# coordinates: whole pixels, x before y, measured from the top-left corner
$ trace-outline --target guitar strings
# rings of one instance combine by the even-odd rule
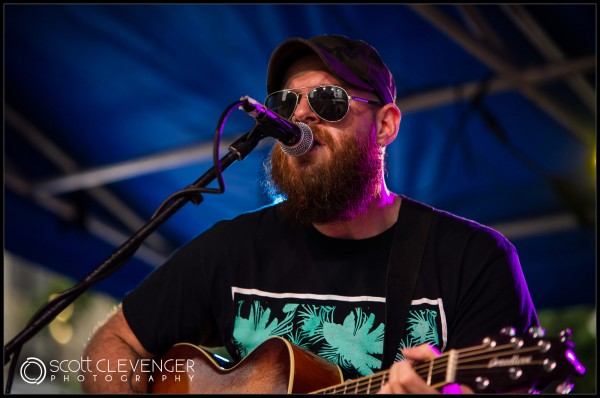
[[[370,392],[372,387],[373,388],[377,387],[377,390],[383,386],[388,381],[389,370],[384,370],[369,376],[358,379],[348,380],[347,382],[316,391],[315,393],[322,393],[326,394],[331,393],[347,393],[352,390],[356,393]]]
[[[489,368],[487,365],[477,364],[473,365],[465,365],[457,367],[457,370],[465,371],[468,370],[474,370],[485,369]],[[533,361],[521,364],[522,366],[539,365],[543,365],[544,361],[545,360],[533,360]]]
[[[380,388],[386,383],[389,377],[389,369],[374,374],[370,376],[348,381],[345,383],[334,386],[318,391],[320,393],[332,393],[340,392],[345,393],[350,390],[354,389],[357,392],[370,392],[372,387],[376,386]],[[429,372],[429,369],[438,369],[438,372],[432,372],[433,375],[440,374],[439,368],[445,369],[448,359],[449,353],[445,353],[431,361],[423,362],[415,365],[415,371],[422,377]],[[463,350],[465,351],[474,350],[471,346],[470,348]],[[430,366],[433,361],[434,367]]]
[[[492,358],[499,355],[507,355],[538,350],[538,347],[520,348],[515,349],[514,344],[507,344],[499,346],[492,346],[485,344],[458,350],[453,350],[456,354],[456,369],[464,371],[485,368],[489,365],[464,365],[467,363]],[[344,383],[314,392],[315,393],[336,393],[340,392],[345,393],[352,390],[356,393],[369,393],[373,387],[381,388],[388,381],[389,375],[389,369],[365,377],[348,381]],[[447,372],[451,350],[429,361],[416,363],[414,367],[415,371],[424,379],[428,374],[433,382],[434,376],[445,375]],[[440,386],[452,381],[443,380]],[[535,360],[529,364],[538,364]]]
[[[492,347],[486,346],[483,348],[479,348],[475,349],[471,348],[453,351],[457,354],[457,363],[469,361],[478,360],[485,357],[481,354],[483,353],[488,355],[492,354],[499,355],[505,355],[534,350],[538,349],[535,347],[527,349],[519,349],[515,350],[514,344],[505,344],[507,345]],[[434,368],[438,368],[441,366],[445,367],[451,351],[441,355],[441,356],[426,362],[421,362],[414,367],[417,372],[429,372],[432,361],[434,364]]]

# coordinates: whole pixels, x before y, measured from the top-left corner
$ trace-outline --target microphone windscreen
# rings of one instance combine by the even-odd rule
[[[301,131],[301,137],[299,141],[295,145],[289,146],[285,145],[280,142],[279,143],[284,153],[290,156],[300,156],[308,152],[312,147],[314,143],[314,137],[312,131],[308,125],[304,123],[300,122],[295,122]]]

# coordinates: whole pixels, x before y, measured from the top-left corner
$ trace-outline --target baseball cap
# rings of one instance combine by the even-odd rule
[[[393,76],[375,48],[361,40],[352,40],[346,36],[326,34],[307,39],[301,38],[291,38],[284,41],[273,51],[268,65],[267,78],[267,90],[268,94],[281,89],[285,72],[293,62],[306,55],[315,54],[319,56],[330,72],[343,81],[360,88],[374,92],[384,103],[394,103],[396,98],[396,88]]]

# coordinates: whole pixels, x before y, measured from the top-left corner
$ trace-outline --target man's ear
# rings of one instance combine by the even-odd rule
[[[381,108],[377,114],[377,141],[380,147],[385,147],[394,141],[398,133],[402,114],[399,108],[395,104],[391,103],[392,104],[387,104]]]

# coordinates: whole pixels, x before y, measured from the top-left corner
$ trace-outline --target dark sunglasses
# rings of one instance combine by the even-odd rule
[[[332,85],[315,87],[306,94],[309,106],[316,115],[323,120],[331,122],[336,122],[342,120],[348,112],[350,100],[360,101],[364,103],[384,106],[384,103],[363,98],[349,95],[344,88]],[[292,116],[298,104],[302,94],[289,89],[272,92],[266,99],[264,103],[265,107],[273,111],[277,114],[289,120]]]

